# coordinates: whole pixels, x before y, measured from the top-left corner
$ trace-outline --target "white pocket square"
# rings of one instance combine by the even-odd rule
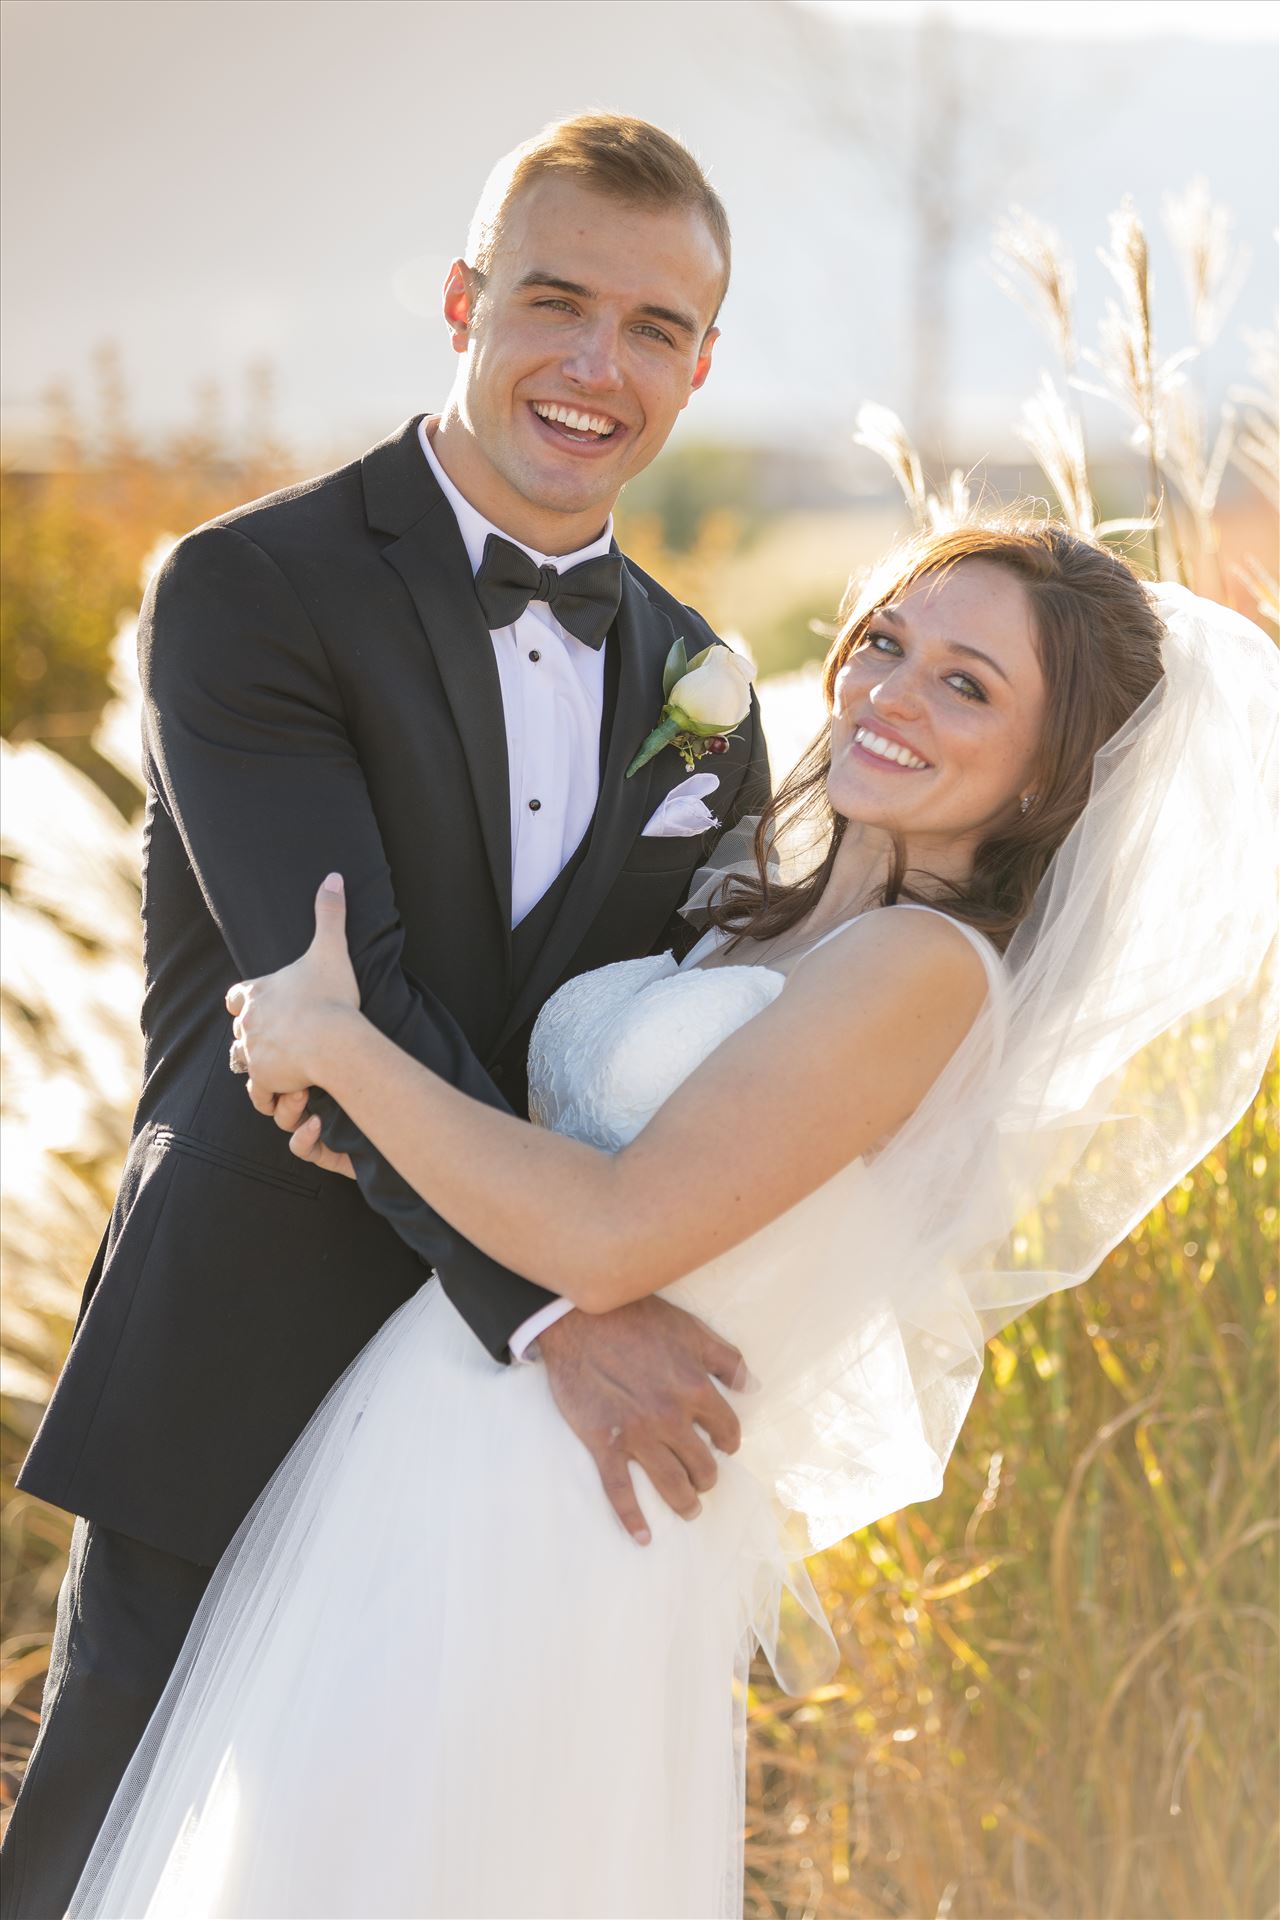
[[[704,803],[704,798],[718,787],[718,775],[702,773],[690,775],[667,794],[643,830],[642,837],[692,837],[718,826],[719,820]]]

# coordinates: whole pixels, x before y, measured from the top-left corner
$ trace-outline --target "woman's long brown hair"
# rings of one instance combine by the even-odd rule
[[[1034,806],[1002,823],[977,849],[972,874],[963,886],[906,868],[902,842],[896,840],[888,878],[869,906],[909,901],[937,905],[988,935],[1002,950],[1029,911],[1043,875],[1088,800],[1095,755],[1141,705],[1160,679],[1163,628],[1137,576],[1122,558],[1054,521],[1013,518],[975,523],[917,537],[890,557],[846,605],[842,625],[823,666],[823,692],[830,711],[836,678],[849,656],[864,644],[873,615],[923,578],[976,558],[1008,569],[1028,595],[1046,694],[1045,720],[1037,758]],[[762,815],[755,836],[756,873],[733,875],[709,910],[709,919],[738,938],[769,939],[786,931],[808,914],[825,890],[847,823],[832,808],[826,791],[831,759],[829,727],[824,727]],[[799,881],[783,881],[770,857],[783,833],[798,829],[829,837],[824,862]]]

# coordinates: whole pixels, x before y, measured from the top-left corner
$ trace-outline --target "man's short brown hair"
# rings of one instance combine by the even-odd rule
[[[508,211],[519,194],[537,179],[555,175],[575,179],[584,187],[638,207],[695,209],[706,220],[723,260],[724,272],[717,308],[723,301],[730,274],[731,238],[726,209],[694,156],[677,139],[643,119],[602,112],[583,114],[552,123],[501,160],[490,175],[473,216],[467,240],[467,263],[482,273],[489,271]]]

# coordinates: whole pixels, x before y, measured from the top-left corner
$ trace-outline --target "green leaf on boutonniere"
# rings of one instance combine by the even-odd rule
[[[681,637],[677,639],[668,654],[663,673],[663,696],[664,704],[670,697],[671,691],[676,683],[688,670],[685,640]]]

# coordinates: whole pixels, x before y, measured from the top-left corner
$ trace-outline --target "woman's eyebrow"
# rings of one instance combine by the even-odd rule
[[[979,649],[954,641],[944,642],[953,652],[980,660],[988,666],[1008,685],[1012,685],[1008,674],[993,658]],[[903,617],[891,607],[886,606],[879,609],[877,616],[891,624],[906,629],[908,624]]]

